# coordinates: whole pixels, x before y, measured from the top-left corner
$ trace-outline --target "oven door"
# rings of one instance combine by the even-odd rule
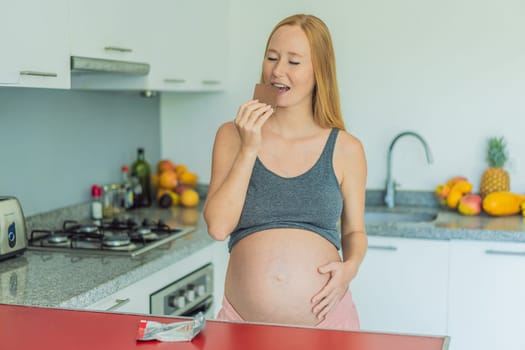
[[[156,291],[150,295],[150,313],[154,315],[185,316],[191,317],[200,312],[204,314],[206,318],[212,318],[214,309],[213,306],[213,264],[207,264],[172,283]]]
[[[209,296],[209,297],[197,304],[192,307],[186,311],[176,315],[177,316],[193,317],[194,316],[201,312],[203,313],[206,319],[210,319],[215,317],[214,316],[213,311],[214,313],[213,304],[213,296]]]

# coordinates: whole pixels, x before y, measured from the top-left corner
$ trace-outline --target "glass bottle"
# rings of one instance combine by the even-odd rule
[[[103,212],[101,199],[102,193],[102,189],[101,187],[97,185],[93,185],[91,189],[91,194],[92,198],[91,205],[91,216],[93,220],[101,220],[103,217]]]
[[[126,164],[121,167],[122,178],[121,189],[122,196],[121,197],[122,204],[121,207],[127,210],[134,206],[134,197],[133,184],[130,177],[129,172],[129,168]]]
[[[138,182],[141,186],[142,193],[135,200],[135,206],[140,207],[146,207],[151,205],[151,194],[150,165],[145,159],[144,148],[138,148],[137,153],[137,160],[133,163],[132,168],[132,174],[134,174],[138,180]]]

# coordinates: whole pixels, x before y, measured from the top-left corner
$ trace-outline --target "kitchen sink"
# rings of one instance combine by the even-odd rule
[[[414,223],[429,222],[433,221],[437,218],[438,212],[405,212],[383,211],[365,211],[365,223],[368,224],[393,223],[400,222],[410,222]]]

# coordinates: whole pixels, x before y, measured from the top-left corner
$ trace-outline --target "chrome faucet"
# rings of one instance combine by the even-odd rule
[[[427,143],[422,136],[415,132],[411,131],[406,131],[398,134],[392,141],[388,149],[387,164],[386,194],[384,200],[387,207],[393,208],[395,204],[395,191],[398,184],[392,178],[392,152],[395,144],[398,140],[404,136],[413,136],[417,138],[421,142],[424,147],[426,155],[427,161],[430,165],[433,161],[432,155],[429,147]]]

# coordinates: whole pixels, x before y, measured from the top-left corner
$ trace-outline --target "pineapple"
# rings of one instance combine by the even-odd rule
[[[489,166],[483,173],[480,184],[480,194],[483,198],[491,192],[502,191],[510,191],[510,180],[508,172],[503,168],[507,160],[506,144],[503,136],[499,138],[495,137],[490,138],[488,143],[487,160]]]

